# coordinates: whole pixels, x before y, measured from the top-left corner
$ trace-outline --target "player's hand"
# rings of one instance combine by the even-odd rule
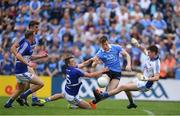
[[[127,65],[125,69],[128,71],[131,71],[131,69],[132,71],[131,66]]]
[[[47,57],[48,56],[48,52],[44,50],[42,51],[40,51],[39,54],[43,57]]]
[[[102,69],[102,73],[110,71],[109,70],[107,67]]]
[[[131,43],[137,47],[140,46],[139,42],[134,38],[132,38],[131,41]]]
[[[137,73],[136,76],[140,81],[147,81],[142,73]]]
[[[30,61],[28,64],[29,67],[35,68],[37,65],[36,63]]]

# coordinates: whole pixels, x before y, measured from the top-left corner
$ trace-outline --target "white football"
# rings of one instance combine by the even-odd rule
[[[108,76],[109,75],[103,74],[102,76],[98,78],[97,83],[98,81],[98,85],[101,89],[102,88],[106,87],[109,83],[110,79]]]

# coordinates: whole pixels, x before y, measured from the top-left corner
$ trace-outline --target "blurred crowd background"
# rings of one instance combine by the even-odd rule
[[[10,75],[14,73],[14,57],[10,52],[10,48],[14,40],[23,37],[24,33],[28,26],[29,21],[36,20],[40,22],[38,34],[36,36],[36,40],[39,45],[36,50],[37,54],[41,50],[48,50],[49,56],[50,57],[37,61],[38,65],[36,70],[39,75],[45,75],[54,76],[60,74],[64,71],[64,63],[62,59],[68,54],[72,54],[76,57],[78,62],[81,62],[94,56],[100,47],[98,43],[98,37],[104,34],[108,36],[110,43],[118,44],[128,51],[132,59],[133,72],[139,71],[147,58],[141,51],[130,44],[131,37],[135,37],[145,48],[152,44],[156,44],[160,50],[159,54],[161,61],[161,78],[164,79],[169,78],[180,79],[180,0],[1,0],[0,3],[0,75]],[[120,65],[125,66],[126,62],[121,55],[122,64]],[[96,70],[89,67],[84,70],[91,71]],[[127,76],[131,73],[123,73]]]

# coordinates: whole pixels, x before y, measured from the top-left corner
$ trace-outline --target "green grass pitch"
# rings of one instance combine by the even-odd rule
[[[152,101],[136,101],[136,104],[139,106],[135,109],[126,109],[128,102],[127,100],[111,100],[111,99],[100,102],[102,103],[97,104],[97,109],[95,110],[71,109],[68,109],[67,106],[68,103],[64,100],[60,100],[45,104],[45,106],[41,107],[31,107],[33,106],[28,107],[24,106],[19,106],[15,101],[13,105],[14,106],[13,108],[5,109],[3,106],[6,101],[9,98],[5,97],[0,97],[0,115],[46,115],[180,115],[180,102],[166,102],[160,101],[162,102]]]

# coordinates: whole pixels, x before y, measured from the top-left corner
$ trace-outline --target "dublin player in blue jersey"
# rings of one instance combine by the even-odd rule
[[[160,61],[158,55],[158,49],[155,45],[151,45],[148,49],[146,49],[139,44],[137,40],[133,38],[132,41],[132,42],[135,46],[139,48],[147,55],[149,59],[143,64],[143,71],[142,69],[143,74],[139,74],[139,72],[136,76],[137,78],[133,80],[133,81],[126,84],[121,85],[114,89],[110,91],[102,93],[98,93],[96,92],[94,93],[96,100],[96,102],[98,102],[108,97],[119,93],[123,91],[125,91],[127,94],[128,99],[130,103],[127,107],[129,109],[134,108],[138,107],[137,106],[134,102],[131,94],[130,91],[142,91],[146,92],[146,91],[150,90],[153,85],[154,82],[159,80],[160,70]]]
[[[15,99],[21,94],[21,95],[20,98],[25,101],[27,98],[27,96],[43,87],[44,83],[43,85],[42,81],[38,79],[40,78],[35,78],[34,75],[30,74],[28,71],[28,66],[34,68],[36,66],[35,63],[32,63],[31,60],[33,60],[45,57],[48,55],[45,53],[40,54],[36,55],[33,55],[33,51],[31,47],[31,45],[34,41],[34,36],[33,31],[27,31],[26,30],[25,35],[26,40],[24,40],[23,44],[20,46],[16,55],[17,61],[16,59],[15,69],[15,73],[18,85],[18,87],[17,89],[12,95],[3,107],[8,108],[12,107],[12,104]],[[23,92],[25,88],[28,83],[31,83],[35,85],[22,94],[21,93]]]
[[[11,52],[14,54],[15,58],[17,53],[17,48],[23,44],[26,39],[23,37],[19,39],[14,42],[11,48]],[[36,35],[39,29],[38,28],[39,22],[35,21],[30,21],[28,28],[29,27],[28,31],[29,30],[33,31],[35,35]],[[36,95],[35,91],[32,95],[32,106],[43,106],[43,104],[41,104],[36,96]],[[31,47],[34,51],[35,48],[38,44],[38,40],[39,39],[35,38],[35,41],[32,42]],[[32,74],[34,75],[34,77],[38,78],[38,77],[33,68],[32,67],[28,67],[28,71]],[[16,101],[21,105],[23,105],[22,101],[19,97]],[[28,85],[26,88],[28,89]],[[26,104],[28,105],[27,102]],[[32,84],[31,86],[33,86]]]
[[[101,38],[100,36],[100,41],[99,41],[101,45],[101,49],[99,50],[94,58],[94,64],[96,64],[100,62],[104,64],[106,68],[107,66],[109,70],[109,71],[105,73],[109,76],[110,80],[109,85],[108,83],[107,91],[113,90],[113,89],[117,88],[118,85],[120,80],[121,74],[121,70],[120,59],[119,57],[121,53],[122,55],[126,56],[127,61],[126,70],[131,70],[131,59],[129,55],[121,46],[113,44],[109,44],[108,39],[106,36],[102,36]],[[94,101],[93,99],[93,103],[96,103],[95,99]],[[94,91],[95,93],[95,90]]]
[[[67,67],[66,70],[66,84],[64,90],[65,91],[64,93],[56,94],[45,99],[45,102],[53,101],[61,98],[65,98],[70,104],[71,107],[77,107],[85,109],[95,109],[96,107],[96,105],[89,102],[89,103],[79,98],[79,97],[78,93],[80,88],[82,84],[81,79],[81,77],[91,77],[89,78],[97,77],[104,73],[108,71],[108,68],[103,68],[102,70],[95,72],[90,73],[82,71],[83,70],[79,69],[85,66],[91,62],[92,62],[92,59],[89,60],[77,65],[73,57],[70,56],[65,59],[65,63]]]

